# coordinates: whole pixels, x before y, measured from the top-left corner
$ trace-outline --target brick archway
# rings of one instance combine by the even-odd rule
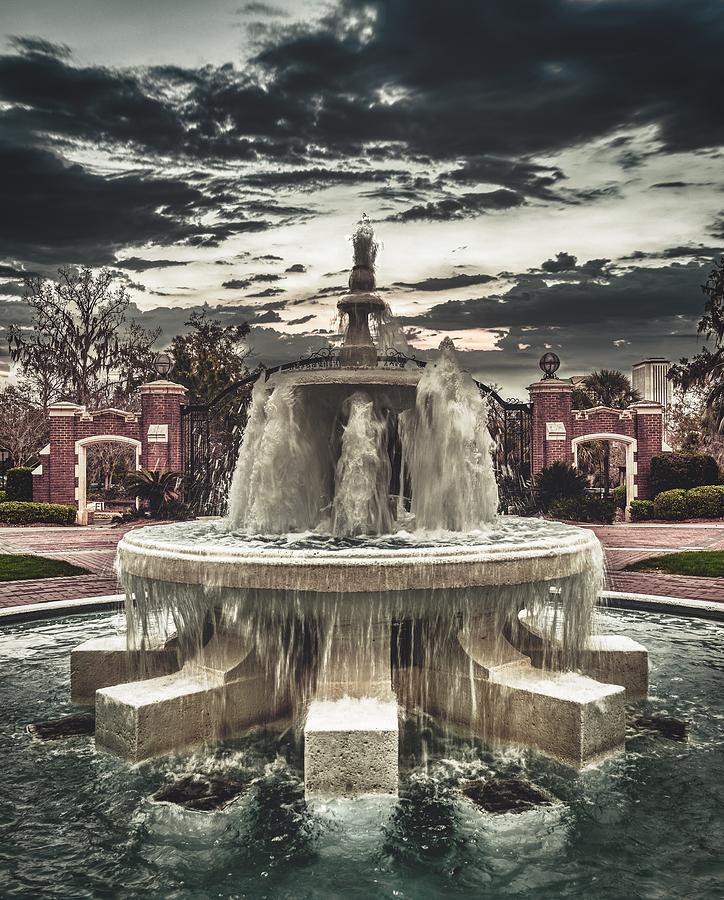
[[[577,461],[577,447],[588,440],[615,440],[625,443],[627,450],[627,501],[637,498],[646,499],[651,497],[650,470],[652,457],[663,450],[663,406],[649,401],[640,401],[625,409],[614,409],[600,406],[582,410],[574,410],[572,406],[573,384],[561,379],[544,379],[530,385],[529,390],[533,407],[531,436],[532,446],[532,475],[557,461],[573,464]]]
[[[592,441],[606,441],[624,443],[626,448],[626,471],[625,480],[627,505],[626,506],[626,517],[629,518],[629,507],[631,500],[637,498],[637,486],[636,482],[637,466],[636,458],[637,450],[637,440],[627,435],[603,432],[582,435],[572,439],[571,444],[573,456],[573,465],[578,468],[578,445]]]
[[[86,447],[94,443],[109,442],[125,443],[136,448],[136,465],[150,470],[183,471],[181,409],[186,393],[184,386],[161,380],[144,385],[139,389],[141,400],[140,413],[110,408],[92,411],[76,404],[64,402],[53,404],[49,409],[50,440],[40,453],[41,464],[33,471],[33,499],[43,502],[58,503],[77,507],[77,523],[86,525],[88,518],[85,500],[86,486]]]
[[[132,447],[135,449],[135,465],[136,471],[142,467],[142,454],[143,446],[141,441],[135,438],[122,435],[106,435],[102,434],[84,438],[75,442],[76,469],[77,479],[77,503],[78,507],[77,524],[88,525],[87,492],[87,448],[95,444],[114,443]]]

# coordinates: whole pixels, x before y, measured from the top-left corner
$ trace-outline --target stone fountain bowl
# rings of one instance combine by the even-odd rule
[[[250,536],[228,530],[224,519],[145,527],[126,534],[118,546],[118,565],[121,575],[178,584],[225,588],[343,594],[399,592],[515,585],[555,581],[590,572],[600,561],[600,544],[592,531],[545,520],[504,516],[484,530],[462,534],[446,532],[430,534],[400,532],[379,538],[335,539],[317,532],[276,536]]]

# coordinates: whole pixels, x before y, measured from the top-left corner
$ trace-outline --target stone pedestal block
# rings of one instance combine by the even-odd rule
[[[398,711],[396,702],[385,702],[371,698],[359,699],[344,698],[332,701],[317,700],[312,702],[309,709],[304,734],[305,793],[308,798],[354,797],[367,794],[396,794],[398,789]]]
[[[597,681],[624,687],[627,700],[646,698],[648,691],[648,652],[641,644],[625,636],[599,634],[590,636],[578,653],[577,667],[584,674]],[[556,669],[564,668],[561,643],[553,640],[539,628],[531,617],[522,612],[519,617],[521,627],[518,632],[517,647],[530,658],[533,665],[539,668]]]
[[[233,736],[249,726],[273,721],[285,707],[286,699],[277,695],[267,673],[263,671],[250,649],[237,637],[216,634],[178,673],[129,684],[121,684],[98,691],[96,695],[96,744],[131,760],[137,761],[207,741]]]
[[[276,717],[277,709],[272,701],[269,686],[263,677],[248,677],[233,682],[221,683],[217,680],[189,674],[184,670],[176,674],[134,683],[118,685],[101,690],[96,694],[96,744],[135,762],[178,749],[232,736],[253,725],[271,721]]]
[[[74,703],[94,705],[96,690],[116,685],[166,675],[178,670],[177,650],[172,646],[146,650],[142,659],[139,652],[126,650],[126,637],[122,635],[112,635],[88,640],[71,651],[71,698]]]

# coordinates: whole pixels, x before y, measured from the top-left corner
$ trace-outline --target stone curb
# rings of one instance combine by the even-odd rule
[[[720,603],[655,595],[613,591],[602,591],[601,598],[603,602],[602,608],[609,608],[663,612],[689,617],[724,620],[724,603]]]
[[[69,600],[50,601],[45,603],[30,604],[18,607],[8,607],[0,610],[0,626],[10,623],[61,616],[108,610],[116,606],[121,607],[125,600],[125,594],[115,594],[102,596]]]
[[[603,591],[600,596],[603,601],[602,608],[607,608],[667,612],[678,615],[718,620],[724,620],[724,604],[662,596],[613,591]],[[104,611],[123,604],[125,599],[123,594],[69,600],[64,600],[0,609],[0,626],[16,622],[47,618],[68,614]]]

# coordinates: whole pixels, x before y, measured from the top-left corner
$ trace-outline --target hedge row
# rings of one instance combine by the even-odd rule
[[[724,485],[704,485],[687,490],[675,489],[661,492],[652,500],[634,500],[631,504],[631,516],[633,521],[646,521],[652,519],[659,519],[678,521],[689,518],[700,518],[709,519],[724,518]]]
[[[33,502],[21,502],[7,501],[0,504],[0,523],[18,525],[40,523],[65,525],[74,523],[76,519],[76,508],[67,505]]]
[[[553,518],[590,523],[612,523],[615,515],[615,508],[614,501],[596,497],[585,496],[578,498],[562,498],[555,501],[551,504],[549,512]]]
[[[703,453],[671,452],[665,452],[653,456],[651,462],[651,481],[652,489],[655,495],[674,489],[689,489],[704,485],[717,485],[720,475],[717,462],[711,455]]]

